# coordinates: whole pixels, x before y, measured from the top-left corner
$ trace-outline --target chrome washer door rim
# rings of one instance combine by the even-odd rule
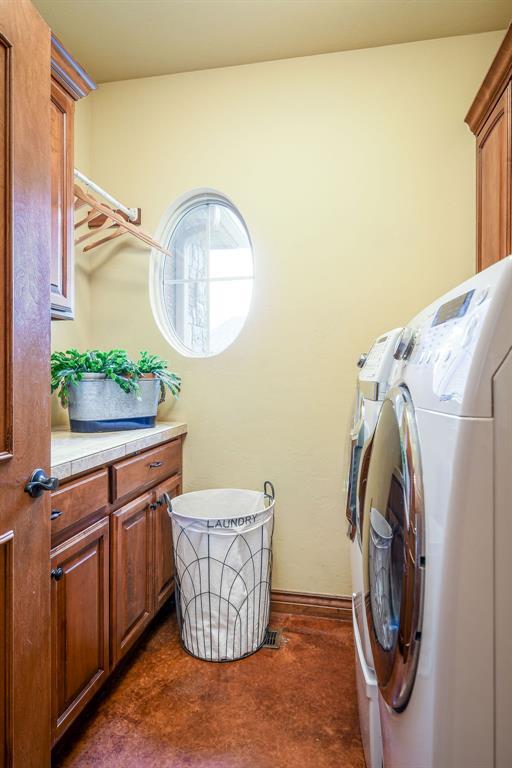
[[[424,503],[419,445],[413,405],[408,389],[402,384],[391,389],[384,402],[374,435],[363,519],[363,545],[366,610],[376,674],[381,694],[388,705],[396,711],[403,711],[407,705],[413,688],[420,648],[423,607],[425,561],[425,534]],[[400,515],[393,515],[393,506],[400,508]]]

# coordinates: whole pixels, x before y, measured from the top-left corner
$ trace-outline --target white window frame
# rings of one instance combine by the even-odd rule
[[[230,208],[240,221],[246,233],[251,250],[253,266],[252,276],[242,277],[238,276],[218,278],[208,278],[206,282],[231,281],[245,279],[255,281],[255,268],[254,249],[248,228],[244,218],[236,205],[225,195],[215,189],[201,188],[185,193],[172,203],[161,218],[155,237],[158,242],[167,247],[178,224],[183,217],[195,207],[207,204],[217,203]],[[149,276],[149,285],[150,301],[153,315],[161,333],[171,346],[183,356],[193,358],[205,358],[214,357],[220,354],[231,346],[241,334],[252,305],[252,295],[245,320],[239,332],[229,345],[222,350],[206,354],[193,351],[183,343],[179,336],[175,332],[169,319],[164,298],[164,274],[166,255],[154,249],[151,253]]]

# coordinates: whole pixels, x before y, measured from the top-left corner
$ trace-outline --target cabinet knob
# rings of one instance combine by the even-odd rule
[[[157,508],[158,504],[154,502],[151,502],[149,505],[149,509],[151,510],[155,510]]]
[[[64,572],[63,568],[60,566],[56,568],[51,570],[50,574],[52,578],[56,581],[60,581],[63,577],[64,576]]]
[[[157,468],[163,466],[164,462],[160,460],[158,461],[151,462],[149,465],[149,468]]]
[[[54,520],[61,516],[62,512],[62,511],[55,509],[54,508],[51,512],[50,519],[53,520]]]

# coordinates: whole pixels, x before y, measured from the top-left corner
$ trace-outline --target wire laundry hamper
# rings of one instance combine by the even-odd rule
[[[211,661],[229,661],[243,658],[257,651],[263,644],[269,617],[272,562],[272,539],[274,524],[274,487],[267,480],[262,491],[227,489],[208,490],[189,493],[173,498],[169,503],[169,512],[172,522],[175,571],[175,595],[181,642],[186,651],[198,658]]]

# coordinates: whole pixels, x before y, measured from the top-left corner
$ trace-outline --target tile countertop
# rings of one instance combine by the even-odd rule
[[[51,474],[62,480],[92,469],[114,460],[123,458],[138,451],[148,448],[186,433],[188,428],[185,422],[159,422],[155,427],[151,428],[99,433],[75,433],[63,428],[52,431],[51,438]]]

